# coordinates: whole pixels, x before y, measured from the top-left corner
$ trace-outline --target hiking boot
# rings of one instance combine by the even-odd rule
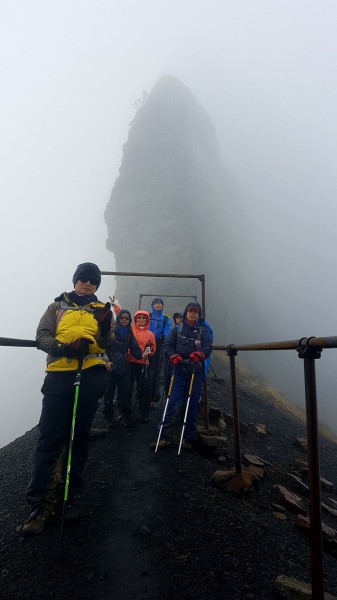
[[[28,519],[24,524],[21,531],[22,535],[36,535],[44,531],[46,526],[47,516],[43,514],[39,514],[39,512],[35,510],[30,514]]]
[[[159,442],[158,446],[158,450],[163,448],[168,447],[172,445],[170,441],[169,440],[161,439]],[[156,449],[157,442],[153,442],[150,446],[151,451]]]

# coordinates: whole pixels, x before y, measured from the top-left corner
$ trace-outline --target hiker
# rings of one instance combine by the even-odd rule
[[[128,350],[131,356],[137,360],[142,359],[142,352],[131,329],[131,313],[125,309],[120,309],[116,318],[116,324],[112,327],[115,339],[110,342],[106,349],[106,354],[109,360],[107,367],[107,385],[104,397],[104,407],[103,411],[107,425],[112,425],[113,421],[113,402],[116,386],[118,393],[118,407],[120,411],[119,419],[121,424],[127,427],[134,425],[131,418],[132,406],[130,391],[130,364],[127,358]]]
[[[149,329],[150,321],[150,317],[148,312],[143,310],[137,310],[134,315],[134,323],[132,326],[132,331],[142,353],[141,359],[134,358],[129,349],[128,358],[130,365],[130,402],[132,402],[132,393],[135,380],[137,387],[137,394],[138,404],[140,412],[141,422],[146,424],[149,420],[150,394],[149,367],[149,360],[154,354],[156,350],[156,343],[154,335]]]
[[[150,362],[150,384],[151,408],[155,408],[156,404],[160,400],[159,389],[159,380],[163,357],[163,347],[165,340],[171,329],[170,319],[168,315],[163,314],[163,300],[160,298],[154,298],[151,305],[152,311],[150,314],[150,324],[149,328],[154,334],[156,342],[156,351]]]
[[[79,389],[69,486],[69,499],[65,507],[64,518],[75,519],[79,518],[78,510],[74,502],[81,490],[83,482],[82,474],[88,455],[90,430],[100,398],[104,394],[106,382],[106,361],[103,350],[113,337],[111,330],[112,313],[109,302],[107,305],[97,300],[95,293],[101,282],[101,272],[96,264],[87,262],[78,265],[73,276],[74,289],[70,292],[62,292],[47,309],[39,322],[36,335],[37,348],[47,353],[46,376],[41,390],[44,396],[39,426],[39,436],[34,454],[32,474],[26,492],[26,497],[31,509],[29,517],[21,530],[24,535],[41,533],[45,528],[47,520],[54,510],[61,513],[63,492],[61,498],[53,498],[52,489],[54,485],[56,469],[59,465],[61,455],[67,458],[70,436],[75,393],[75,377],[81,365],[81,377]],[[66,460],[60,470],[65,476]]]
[[[192,375],[194,372],[194,379],[184,434],[183,448],[190,448],[196,436],[196,429],[203,374],[203,362],[210,355],[212,342],[209,330],[203,323],[200,304],[196,303],[189,303],[184,310],[183,322],[170,332],[165,343],[165,351],[173,368],[173,383],[165,416],[159,448],[170,444],[169,431],[173,424],[176,413],[182,406],[188,395]],[[160,423],[158,428],[160,432]]]

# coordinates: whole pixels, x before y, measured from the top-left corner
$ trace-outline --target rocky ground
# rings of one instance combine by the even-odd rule
[[[214,486],[211,475],[218,469],[225,469],[234,464],[233,434],[229,426],[224,432],[229,441],[225,459],[205,456],[195,449],[177,456],[177,448],[168,448],[155,455],[148,447],[156,436],[157,410],[149,423],[127,429],[117,426],[105,434],[95,432],[86,472],[86,485],[80,507],[82,517],[80,523],[67,525],[64,534],[61,561],[59,555],[59,521],[52,522],[44,533],[33,538],[22,538],[15,528],[28,516],[23,494],[30,474],[32,456],[37,434],[36,427],[0,451],[0,557],[0,599],[111,600],[208,600],[214,598],[233,600],[271,600],[278,597],[275,586],[276,576],[283,574],[310,581],[309,541],[303,532],[294,526],[295,516],[279,498],[273,486],[279,483],[291,489],[288,475],[294,458],[306,461],[306,455],[292,444],[297,437],[305,437],[305,423],[275,407],[271,399],[246,381],[241,385],[239,380],[240,419],[248,424],[263,423],[268,433],[261,438],[252,427],[241,436],[242,452],[258,455],[270,463],[258,487],[244,497],[231,496]],[[321,438],[321,475],[337,485],[336,445],[331,441]],[[209,399],[226,413],[231,412],[229,383],[222,384],[212,380],[210,384]],[[337,559],[325,552],[324,567],[326,591],[337,594]],[[337,517],[323,513],[323,521],[337,529]],[[275,517],[273,503],[284,504],[284,518]],[[103,429],[104,423],[99,410],[94,429]],[[327,504],[335,495],[323,491],[322,498]],[[308,500],[299,494],[307,511]]]

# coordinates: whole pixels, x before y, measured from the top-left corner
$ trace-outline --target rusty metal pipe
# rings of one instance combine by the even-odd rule
[[[148,277],[161,278],[161,277],[168,278],[188,278],[197,279],[202,281],[205,275],[187,274],[178,274],[156,273],[151,273],[129,272],[119,272],[101,271],[101,275],[124,276]]]
[[[296,350],[300,347],[310,346],[310,347],[331,348],[337,348],[337,336],[332,336],[330,337],[321,337],[303,338],[300,340],[293,340],[262,343],[243,345],[237,345],[233,344],[227,345],[213,345],[213,350],[218,350],[227,351],[231,349],[238,351],[252,351],[275,350]]]
[[[322,524],[321,505],[320,472],[319,447],[316,385],[315,362],[315,358],[304,358],[305,393],[306,398],[307,431],[308,453],[308,470],[309,492],[310,531],[311,545],[311,563],[312,597],[316,600],[324,600],[323,558]]]
[[[232,397],[233,424],[234,434],[235,455],[235,459],[236,473],[239,474],[242,472],[241,451],[240,432],[239,411],[238,407],[237,390],[236,376],[235,355],[237,353],[229,351],[229,353],[231,381]]]
[[[12,338],[0,337],[0,346],[5,346],[26,347],[36,347],[37,344],[35,340],[28,340],[18,339]]]

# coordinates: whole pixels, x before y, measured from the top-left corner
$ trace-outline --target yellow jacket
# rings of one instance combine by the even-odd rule
[[[57,347],[57,342],[66,343],[70,343],[79,338],[87,338],[93,342],[89,347],[89,354],[84,357],[82,369],[86,369],[95,365],[101,365],[106,366],[106,358],[104,358],[104,347],[114,336],[111,331],[104,337],[100,335],[98,324],[94,315],[96,309],[104,309],[105,305],[98,301],[83,306],[79,306],[73,303],[69,298],[65,292],[53,303],[48,308],[42,317],[38,326],[36,335],[37,347],[47,353],[47,372],[54,371],[70,371],[77,370],[78,366],[78,362],[77,358],[57,357],[53,354],[53,348]]]

